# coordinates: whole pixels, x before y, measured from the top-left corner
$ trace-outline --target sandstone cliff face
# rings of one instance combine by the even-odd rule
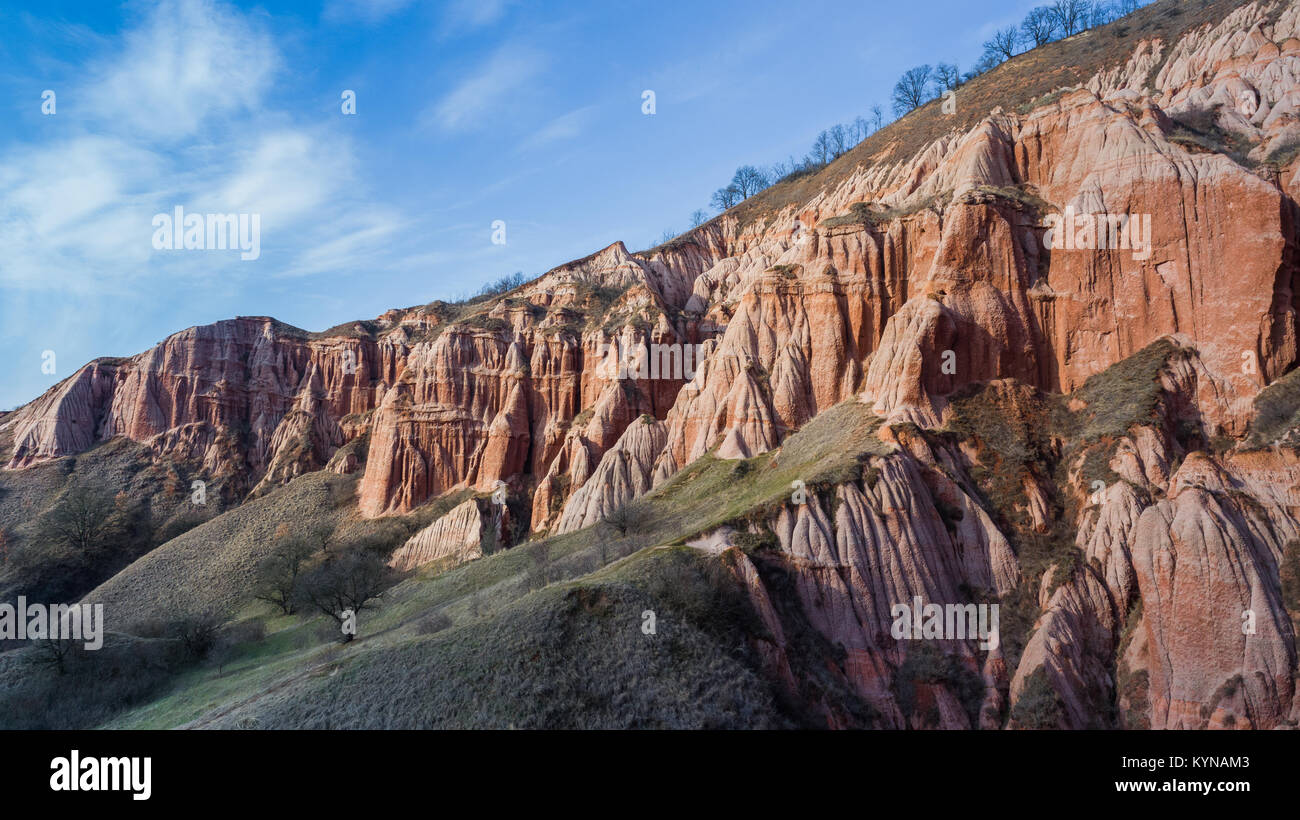
[[[307,469],[319,469],[342,441],[341,418],[372,408],[378,387],[395,376],[399,359],[392,345],[345,339],[312,340],[270,319],[246,318],[182,331],[145,353],[126,360],[92,362],[37,401],[21,409],[13,420],[16,443],[7,468],[16,470],[41,460],[75,453],[118,435],[150,445],[159,456],[195,461],[215,477],[242,473],[259,479],[270,470],[279,472],[282,481]]]
[[[650,416],[643,416],[641,420],[628,426],[616,444],[605,453],[594,472],[571,497],[556,527],[556,533],[569,532],[597,524],[628,501],[643,495],[650,490],[652,477],[650,469],[655,455],[662,449],[666,435],[664,424]]]
[[[804,613],[814,628],[845,653],[840,663],[847,679],[887,727],[1274,728],[1295,725],[1297,664],[1293,603],[1289,611],[1279,570],[1289,551],[1300,555],[1300,454],[1292,450],[1185,451],[1175,432],[1196,399],[1195,368],[1176,355],[1164,364],[1155,385],[1160,397],[1154,423],[1135,425],[1118,440],[1087,442],[1077,456],[1061,451],[1062,488],[1080,509],[1074,520],[1027,475],[1012,499],[998,499],[999,477],[988,475],[986,432],[961,433],[964,425],[924,433],[904,425],[880,429],[898,450],[863,463],[863,477],[785,505],[764,523],[778,541],[779,552],[760,554],[792,579]],[[921,641],[897,640],[891,608],[916,598],[942,605],[1001,601],[1000,645],[982,648],[975,637]],[[1045,568],[1036,549],[1035,534],[1069,533],[1075,551],[1057,548]],[[1098,489],[1080,467],[1094,449],[1110,453],[1108,480]],[[777,682],[783,680],[781,640],[759,647]],[[689,543],[716,553],[734,541],[726,529]],[[999,394],[998,408],[1012,407],[1021,388],[993,383],[981,395]],[[750,591],[757,612],[767,613],[772,590]],[[1075,410],[1086,418],[1091,410],[1074,398]]]
[[[482,499],[471,498],[463,502],[414,535],[394,552],[388,563],[397,571],[409,571],[435,562],[447,569],[483,556],[485,541],[493,548],[507,547],[510,529],[508,511],[504,506],[491,504]]]
[[[796,577],[798,595],[812,624],[831,642],[845,648],[845,673],[860,695],[882,715],[882,725],[894,728],[931,725],[916,698],[900,704],[896,676],[911,652],[923,652],[922,642],[898,641],[892,634],[894,604],[910,605],[917,595],[931,604],[963,601],[965,588],[1006,595],[1020,583],[1020,565],[1008,542],[965,489],[948,478],[940,465],[951,461],[952,453],[936,453],[919,440],[893,456],[872,460],[875,483],[857,482],[836,486],[833,499],[811,496],[803,504],[787,504],[769,523]],[[955,690],[927,684],[927,697],[932,698],[941,717],[933,727],[966,728],[979,725],[979,703],[972,712],[960,703]],[[982,679],[983,667],[975,635],[968,640],[950,642],[949,649],[973,678]],[[951,522],[953,508],[962,511],[960,521]],[[1001,658],[995,648],[987,662]]]
[[[588,329],[578,339],[569,331],[530,327],[514,333],[449,329],[431,344],[417,344],[409,356],[403,378],[386,393],[374,419],[366,471],[360,489],[360,506],[366,515],[405,511],[456,486],[491,490],[499,481],[525,487],[540,479],[551,494],[564,475],[572,492],[588,479],[586,472],[637,417],[665,415],[681,379],[619,379],[615,351],[681,343],[675,329],[662,322],[646,334],[629,327],[614,335],[601,328]],[[548,495],[534,511],[534,527],[543,528],[553,515]],[[632,307],[640,315],[658,308]]]
[[[1291,446],[1245,447],[1261,389],[1294,370],[1300,357],[1300,207],[1300,8],[1258,1],[1172,39],[1146,38],[1120,63],[1014,110],[992,108],[971,128],[949,128],[901,158],[856,157],[816,191],[756,216],[735,210],[662,247],[634,255],[621,242],[553,270],[510,294],[464,306],[412,308],[316,336],[253,317],[188,330],[129,360],[97,360],[2,422],[14,442],[5,467],[14,471],[121,436],[148,444],[160,459],[190,460],[212,475],[238,476],[255,495],[312,470],[362,471],[357,501],[362,516],[401,514],[454,489],[508,490],[531,498],[530,530],[566,533],[596,524],[627,502],[653,491],[704,454],[740,460],[780,448],[791,434],[840,401],[868,402],[898,452],[872,460],[875,480],[837,483],[767,519],[811,624],[846,652],[842,673],[887,726],[1280,726],[1298,720],[1294,615],[1285,605],[1278,567],[1300,534],[1300,469]],[[1002,445],[953,429],[973,388],[1023,423],[1040,395],[1085,394],[1090,378],[1111,371],[1164,338],[1188,352],[1161,365],[1157,409],[1119,430],[1048,430],[1031,467]],[[1014,642],[987,652],[968,640],[945,647],[943,664],[968,685],[941,684],[916,671],[936,660],[890,636],[890,605],[919,597],[938,602],[1004,601],[1028,621]],[[464,505],[413,538],[393,559],[404,569],[445,557],[471,558],[475,511]],[[749,559],[734,565],[770,635],[758,646],[773,678],[789,684],[784,631]],[[650,377],[619,374],[616,350],[691,345],[693,371]],[[1205,142],[1227,133],[1243,151]]]
[[[754,225],[727,215],[663,249],[631,255],[621,243],[552,271],[488,310],[482,328],[432,320],[411,311],[390,311],[367,338],[283,339],[266,320],[242,320],[189,331],[124,364],[96,364],[21,412],[10,468],[69,453],[116,434],[157,443],[161,453],[202,460],[209,470],[248,470],[251,484],[276,483],[323,464],[349,436],[333,429],[345,415],[373,412],[375,429],[360,500],[367,515],[402,512],[455,486],[490,488],[498,479],[534,493],[534,529],[553,526],[561,509],[632,420],[647,413],[668,422],[668,437],[653,467],[657,483],[714,446],[727,458],[762,453],[829,405],[861,392],[889,420],[937,424],[949,393],[967,383],[1006,377],[1062,393],[1162,336],[1177,333],[1198,347],[1206,373],[1198,400],[1207,424],[1233,436],[1243,432],[1255,392],[1294,366],[1299,289],[1293,202],[1286,188],[1221,154],[1190,151],[1170,117],[1252,93],[1259,109],[1248,119],[1221,107],[1223,121],[1253,136],[1263,156],[1295,129],[1296,13],[1287,9],[1275,22],[1252,4],[1174,44],[1144,43],[1132,60],[1022,115],[994,110],[977,128],[945,134],[907,160],[861,166],[833,186]],[[631,335],[649,343],[702,344],[694,379],[609,379],[597,373],[603,345]],[[1132,217],[1134,248],[1043,247],[1048,216],[1077,215],[1070,245],[1097,244],[1094,214]],[[573,322],[591,316],[590,292],[619,291],[611,328]],[[575,437],[571,422],[590,409],[585,431]],[[617,325],[636,316],[649,331]],[[419,341],[432,325],[437,339]],[[1225,276],[1219,260],[1235,260]]]

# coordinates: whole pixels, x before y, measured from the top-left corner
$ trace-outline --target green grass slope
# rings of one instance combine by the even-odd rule
[[[361,613],[358,640],[341,646],[322,617],[272,617],[261,605],[240,597],[230,579],[207,580],[239,617],[266,624],[267,637],[241,646],[219,666],[209,662],[187,670],[148,703],[131,703],[104,724],[115,727],[235,726],[298,727],[510,727],[768,727],[817,724],[763,678],[749,638],[763,632],[730,569],[720,559],[678,544],[725,523],[738,523],[788,498],[794,479],[813,487],[860,474],[870,457],[890,452],[873,434],[880,422],[859,402],[846,402],[821,415],[788,439],[783,449],[741,462],[704,457],[641,501],[643,527],[623,533],[605,525],[521,545],[443,573],[417,572],[386,592],[378,609]],[[150,578],[172,578],[208,544],[222,538],[238,538],[237,554],[203,571],[248,562],[250,533],[269,534],[253,519],[284,518],[288,510],[322,501],[320,482],[335,480],[315,474],[253,503],[275,505],[216,525],[186,541],[168,545],[130,587],[142,595]],[[867,714],[842,688],[825,696],[851,713]],[[656,612],[656,635],[641,630],[645,610]],[[822,663],[816,652],[808,651],[807,663]],[[833,678],[818,686],[834,689]]]

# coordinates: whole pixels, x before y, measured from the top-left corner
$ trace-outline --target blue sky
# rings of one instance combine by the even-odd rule
[[[966,71],[992,29],[1020,20],[1032,0],[877,2],[572,2],[359,0],[252,4],[191,0],[115,3],[42,0],[0,10],[0,409],[26,402],[94,357],[132,355],[185,327],[239,315],[270,315],[312,331],[397,308],[461,296],[517,269],[531,276],[622,239],[632,251],[655,245],[665,230],[679,232],[740,163],[766,164],[805,152],[819,130],[887,104],[899,73],[918,63],[955,62]],[[190,211],[261,214],[261,256],[245,262],[237,252],[154,250],[152,218],[179,205]],[[341,93],[356,92],[356,115],[341,113]],[[642,91],[655,91],[656,114],[642,114]],[[493,221],[505,221],[506,244],[491,242]],[[41,113],[45,90],[55,91],[55,114]],[[56,353],[56,373],[41,372],[46,350]]]

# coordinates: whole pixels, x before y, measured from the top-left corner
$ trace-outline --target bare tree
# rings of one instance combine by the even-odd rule
[[[258,569],[255,597],[278,607],[283,614],[294,614],[300,597],[299,583],[303,565],[314,550],[312,543],[305,539],[289,537],[276,547]]]
[[[812,163],[819,165],[825,165],[829,163],[833,157],[833,152],[831,138],[828,131],[823,130],[818,136],[814,142],[810,155]]]
[[[224,620],[215,614],[200,614],[185,618],[173,624],[170,631],[171,637],[179,641],[190,658],[197,660],[205,658],[216,643],[218,633]]]
[[[730,184],[740,192],[741,199],[746,199],[767,187],[769,182],[765,174],[759,169],[752,165],[744,165],[737,169]]]
[[[830,139],[831,149],[833,157],[837,158],[847,152],[851,146],[848,133],[843,124],[837,124],[827,131]]]
[[[66,674],[69,659],[75,652],[78,645],[72,640],[64,638],[53,638],[47,637],[32,641],[33,653],[30,657],[33,663],[55,670],[59,676]]]
[[[633,502],[627,502],[606,515],[604,521],[607,525],[617,531],[620,536],[625,536],[630,532],[634,532],[643,528],[649,523],[649,516],[645,508]]]
[[[1055,17],[1048,6],[1040,6],[1031,10],[1021,23],[1020,30],[1024,43],[1032,47],[1041,46],[1055,39],[1056,25]]]
[[[106,492],[98,488],[78,484],[70,488],[56,507],[44,517],[40,525],[41,536],[47,540],[63,544],[82,554],[94,552],[104,547],[117,532],[117,509],[113,501]]]
[[[870,126],[864,118],[860,116],[855,118],[850,127],[850,138],[853,145],[859,144],[869,136],[871,132]]]
[[[497,295],[511,291],[525,284],[527,280],[522,271],[518,271],[513,274],[504,276],[492,283],[484,285],[479,292],[479,296],[490,295]]]
[[[1015,56],[1020,40],[1019,29],[1014,25],[995,31],[992,37],[983,44],[984,54],[994,58],[999,63]]]
[[[990,53],[986,51],[975,64],[970,74],[970,79],[985,73],[997,67],[1002,60],[999,56]]]
[[[1099,0],[1095,0],[1089,4],[1087,26],[1092,28],[1105,25],[1121,16],[1121,12],[1116,4]]]
[[[930,65],[926,64],[908,70],[897,82],[893,91],[893,107],[896,115],[901,116],[919,107],[930,99],[930,86],[934,71]]]
[[[884,126],[884,112],[882,107],[878,104],[873,104],[871,111],[872,117],[871,121],[873,128],[873,132],[878,131]]]
[[[334,528],[327,524],[323,523],[308,529],[303,541],[312,551],[317,550],[328,553],[333,545]]]
[[[691,228],[697,228],[698,227],[708,220],[708,213],[702,209],[697,209],[690,214],[689,221]]]
[[[1058,29],[1063,37],[1069,37],[1084,30],[1089,10],[1088,0],[1057,0],[1048,9]]]
[[[375,607],[391,573],[380,556],[371,550],[352,548],[336,556],[329,557],[318,566],[303,574],[301,587],[304,599],[322,613],[327,615],[342,627],[349,611],[354,615]],[[354,636],[342,631],[342,642],[350,641]]]
[[[714,192],[711,201],[712,205],[722,211],[728,210],[743,199],[740,191],[733,183]]]
[[[934,68],[934,76],[933,81],[940,93],[949,90],[954,90],[961,84],[961,76],[958,68],[955,64],[939,63]]]

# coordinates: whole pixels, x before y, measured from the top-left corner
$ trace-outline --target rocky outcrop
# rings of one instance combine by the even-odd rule
[[[503,505],[493,504],[482,499],[472,498],[463,502],[414,535],[395,551],[388,562],[390,567],[403,572],[438,562],[440,567],[447,569],[483,557],[485,543],[492,549],[508,547],[510,529],[508,509]]]
[[[929,706],[919,707],[912,678],[902,687],[910,693],[900,701],[898,671],[907,667],[909,654],[930,649],[919,642],[898,641],[893,635],[894,605],[911,606],[915,597],[940,606],[972,603],[971,592],[1005,596],[1019,584],[1020,572],[1016,555],[977,502],[962,487],[948,480],[940,466],[952,454],[937,454],[917,442],[920,457],[910,449],[870,462],[875,482],[840,484],[831,498],[810,496],[805,504],[787,505],[768,523],[786,556],[803,608],[813,626],[833,644],[844,647],[844,672],[861,697],[880,713],[883,727],[929,726]],[[925,695],[941,714],[936,727],[964,728],[979,724],[979,705],[990,695],[981,684],[979,703],[962,705],[957,690],[926,680]],[[970,639],[943,641],[942,655],[952,655],[974,680],[982,680],[982,668],[1000,657],[995,647],[983,654],[974,635]],[[954,508],[969,512],[955,522]]]
[[[639,421],[629,425],[615,445],[604,454],[594,472],[569,499],[555,529],[557,533],[569,532],[597,524],[627,502],[648,492],[651,487],[653,459],[663,446],[666,435],[665,425],[651,416],[643,416]]]
[[[499,481],[521,486],[546,485],[546,494],[534,510],[534,527],[545,527],[552,517],[552,497],[559,505],[586,480],[587,464],[595,463],[637,417],[665,415],[681,377],[642,378],[634,371],[622,377],[611,350],[653,350],[657,346],[681,347],[673,327],[662,324],[645,334],[630,327],[615,336],[595,328],[578,339],[569,334],[548,337],[546,326],[521,333],[451,328],[430,344],[417,345],[409,355],[403,378],[388,391],[374,418],[366,470],[359,490],[362,513],[372,515],[406,511],[455,487],[491,490]],[[586,415],[581,428],[574,423]],[[560,476],[570,479],[563,487]]]
[[[369,411],[386,379],[392,379],[399,368],[398,345],[348,339],[311,340],[306,334],[266,318],[244,318],[191,329],[172,336],[151,350],[130,359],[93,361],[37,401],[21,409],[15,419],[15,445],[8,469],[19,469],[39,461],[79,452],[97,443],[119,435],[149,445],[158,456],[196,462],[211,476],[244,475],[250,487],[264,477],[280,482],[308,470],[320,469],[344,439],[338,421],[349,414]]]
[[[245,320],[193,329],[126,363],[96,365],[20,412],[11,468],[68,453],[115,434],[158,443],[161,452],[202,460],[210,470],[242,470],[267,487],[324,464],[347,438],[332,429],[345,414],[375,412],[360,504],[367,515],[403,512],[453,487],[491,488],[499,479],[534,493],[533,528],[545,529],[632,420],[647,413],[668,423],[666,442],[655,463],[656,484],[713,447],[729,459],[763,453],[828,406],[860,392],[889,420],[936,425],[950,393],[969,383],[1009,377],[1051,392],[1067,392],[1163,335],[1178,334],[1197,347],[1204,372],[1197,401],[1206,424],[1231,436],[1242,433],[1254,394],[1295,365],[1300,269],[1296,262],[1294,201],[1264,172],[1181,140],[1177,117],[1253,93],[1259,108],[1235,127],[1266,154],[1292,130],[1296,63],[1293,10],[1274,17],[1254,3],[1171,44],[1144,42],[1130,60],[1021,114],[995,110],[973,128],[945,133],[905,159],[859,165],[807,201],[787,204],[755,225],[727,215],[664,247],[633,255],[620,242],[550,272],[467,320],[433,310],[392,311],[353,335],[309,339],[282,332],[268,320]],[[632,336],[648,343],[698,344],[696,373],[673,379],[611,379],[598,372],[604,346]],[[572,421],[589,409],[600,420],[573,439]],[[1107,217],[1129,219],[1127,231],[1111,238]],[[622,404],[607,391],[615,383],[630,396]],[[1218,260],[1235,260],[1225,276]]]
[[[1143,512],[1133,537],[1133,564],[1144,606],[1141,625],[1146,651],[1128,659],[1130,668],[1142,668],[1148,673],[1151,728],[1204,728],[1210,723],[1248,728],[1273,728],[1285,722],[1292,712],[1296,683],[1296,647],[1292,621],[1282,603],[1277,572],[1285,542],[1296,533],[1294,514],[1244,494],[1234,495],[1229,476],[1204,459],[1190,457],[1173,479],[1170,496]]]

